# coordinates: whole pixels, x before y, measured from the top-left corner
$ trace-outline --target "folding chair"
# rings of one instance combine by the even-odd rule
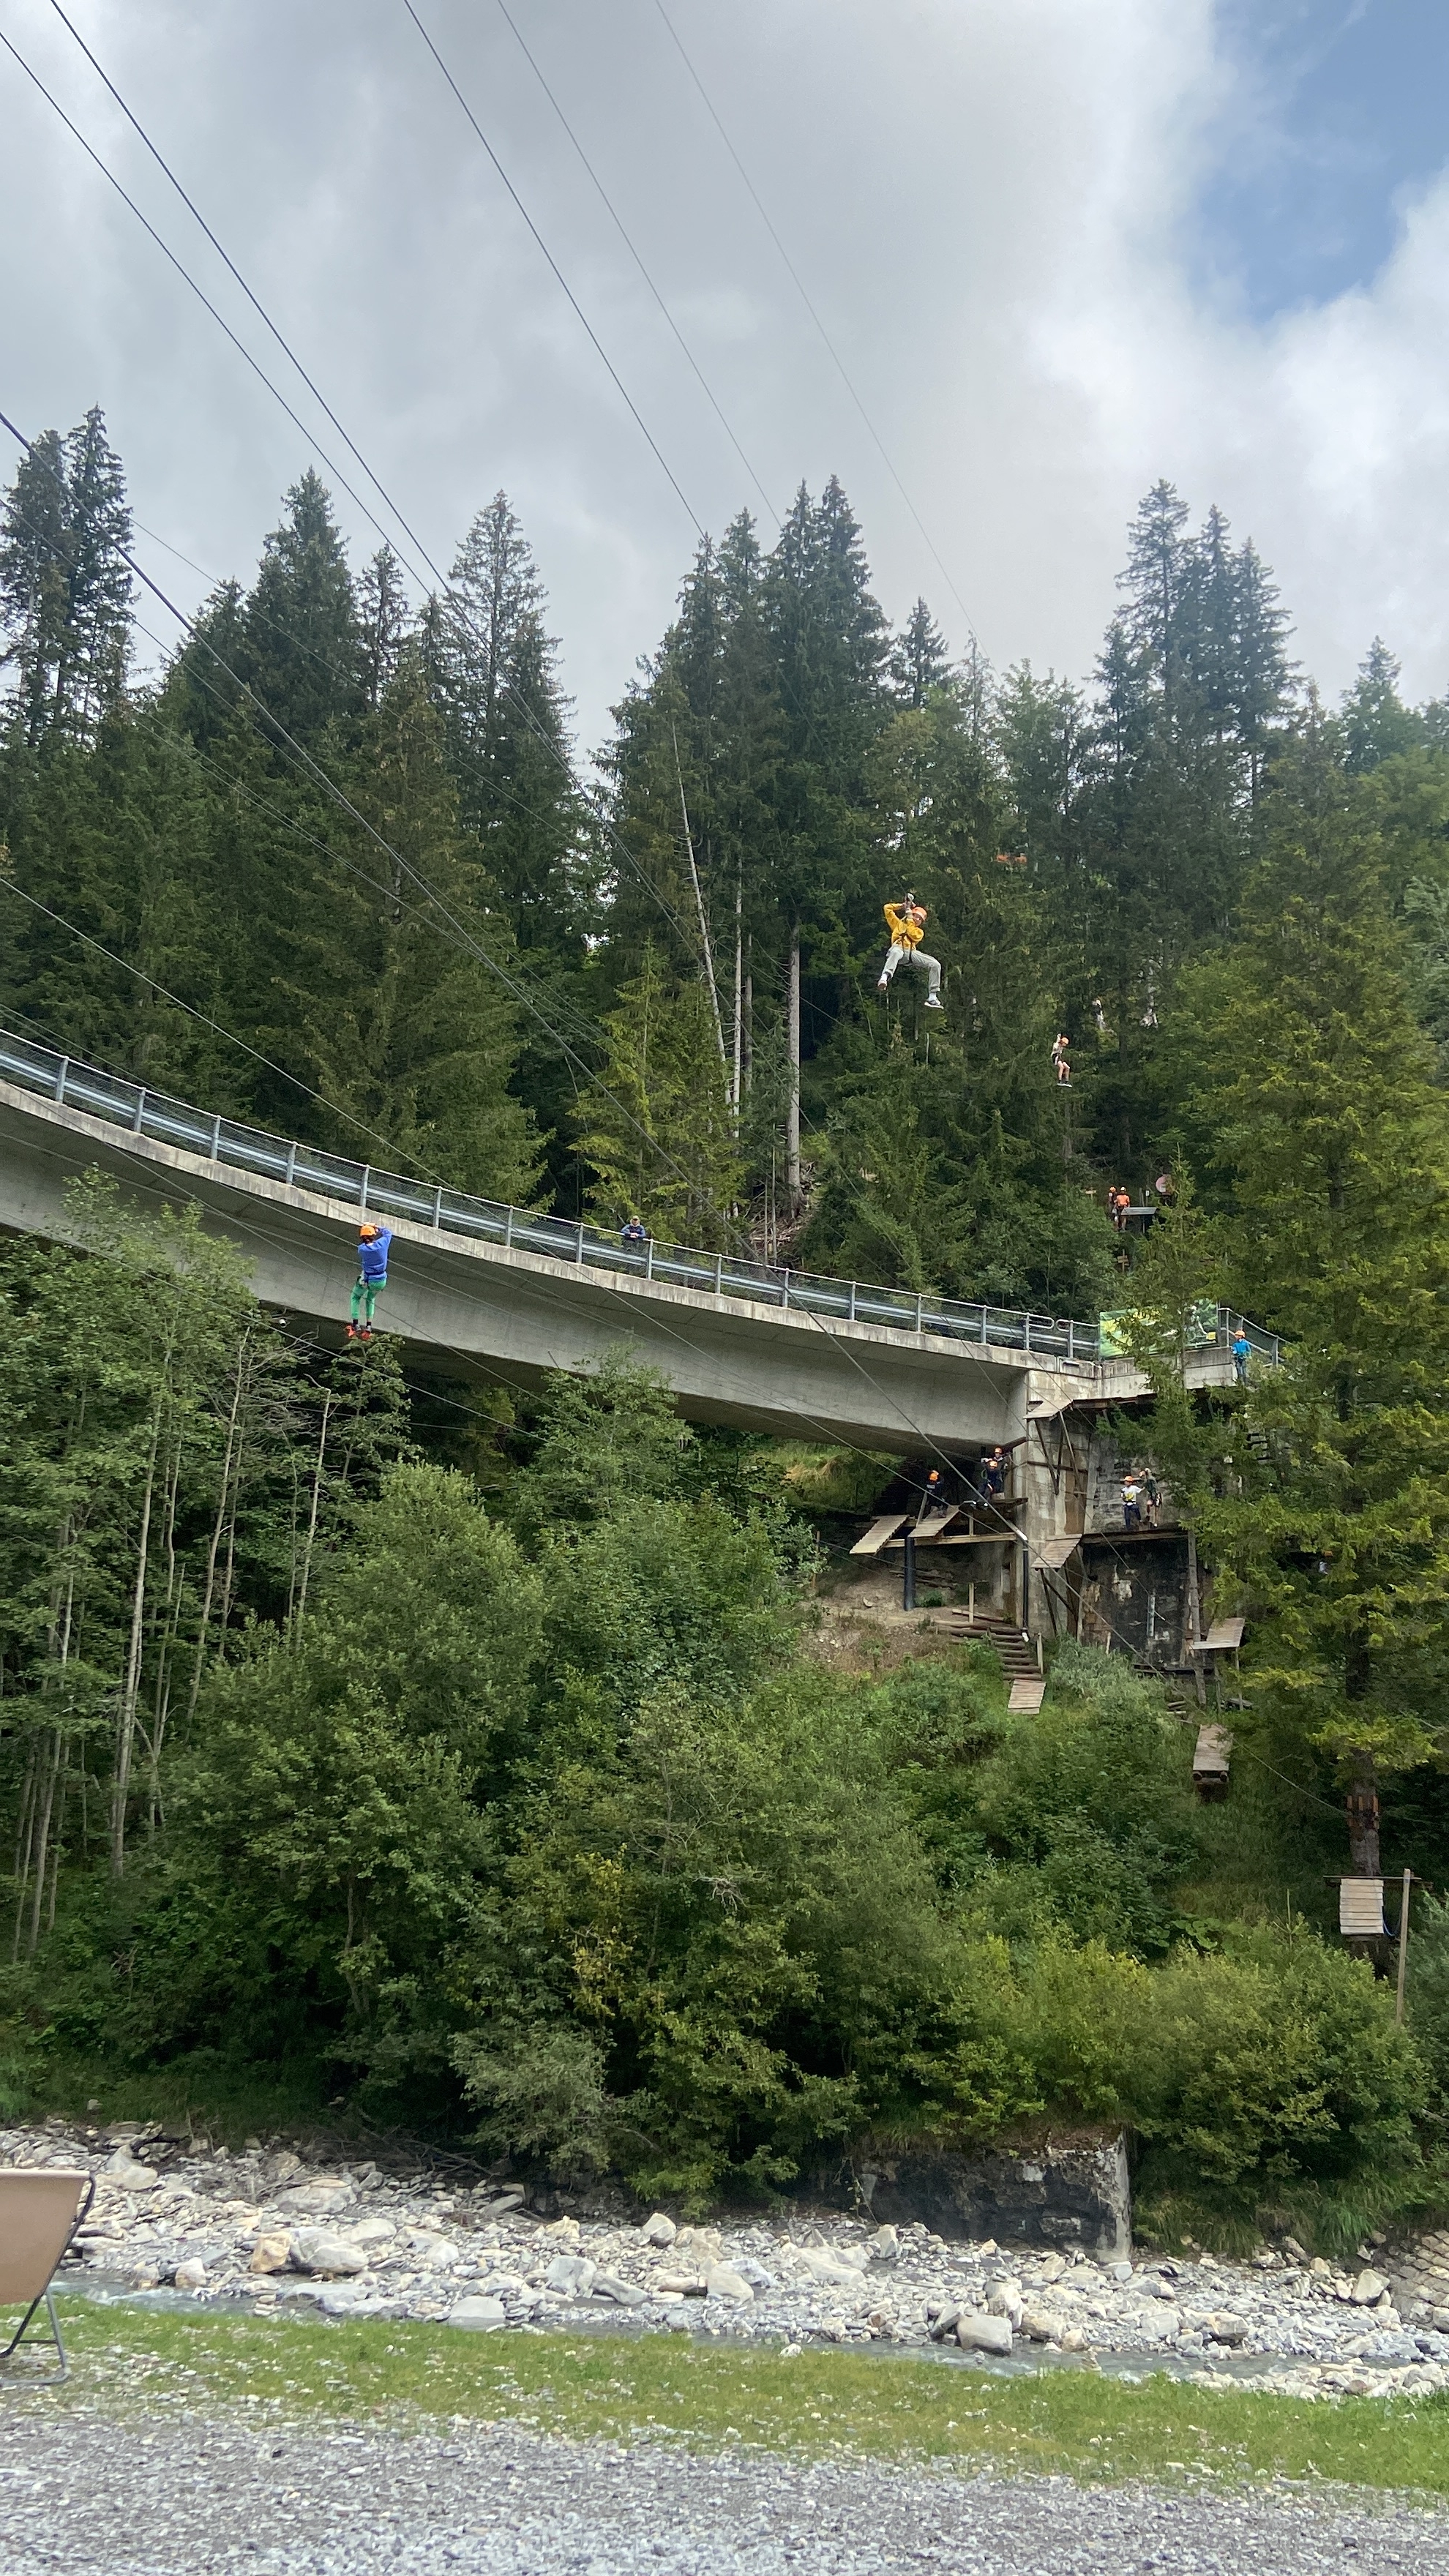
[[[0,2309],[29,2302],[20,2325],[0,2352],[0,2361],[14,2354],[43,2303],[60,2368],[43,2379],[26,2384],[51,2385],[67,2379],[68,2365],[50,2284],[75,2232],[90,2210],[96,2189],[93,2177],[76,2170],[0,2168]]]

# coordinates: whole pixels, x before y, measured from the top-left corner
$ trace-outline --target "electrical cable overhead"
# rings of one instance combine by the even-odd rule
[[[963,615],[973,646],[980,647],[970,612],[882,438],[743,161],[663,1],[654,0],[658,13],[710,118],[780,258],[863,423],[933,559]]]
[[[550,269],[700,538],[707,532],[599,338],[508,173],[411,0],[401,2]]]
[[[499,9],[588,176],[735,451],[773,519],[779,519],[780,514],[666,302],[658,286],[505,1],[496,0]]]
[[[350,434],[116,86],[56,0],[50,3],[90,64],[334,428],[466,630],[483,643],[467,609],[402,510]],[[0,29],[3,46],[194,295],[381,540],[392,548],[421,590],[427,586],[417,568],[402,555],[389,531],[143,212],[8,36]],[[502,685],[540,745],[559,768],[598,825],[681,937],[683,928],[609,818],[575,776],[570,763],[514,683],[504,675]]]
[[[128,567],[195,641],[212,656],[218,665],[251,702],[276,735],[280,735],[308,772],[352,817],[398,867],[400,867],[433,901],[443,918],[449,921],[476,955],[506,986],[545,1030],[574,1071],[580,1072],[598,1088],[593,1069],[584,1066],[525,990],[456,923],[425,881],[368,822],[319,764],[280,726],[279,722],[224,660],[208,639],[125,550],[121,550]],[[354,487],[335,465],[260,364],[228,324],[173,251],[169,247],[137,206],[134,201],[3,31],[0,31],[0,41],[94,164],[127,206],[165,257],[189,287],[386,544],[395,541]],[[465,608],[461,608],[450,585],[435,564],[413,528],[223,249],[164,159],[60,7],[59,0],[50,0],[59,16],[155,160],[240,284],[302,379],[319,402],[350,452],[357,460],[400,527],[429,568],[455,611],[471,629],[471,621]],[[612,844],[624,857],[651,896],[684,940],[687,949],[690,944],[677,917],[665,903],[644,870],[606,815],[587,796],[579,785],[558,746],[533,719],[532,712],[515,689],[510,692],[523,708],[525,719],[589,807]],[[402,1],[439,68],[498,171],[588,333],[607,365],[610,364],[599,343],[412,5],[412,0]],[[888,1399],[910,1429],[947,1465],[953,1463],[932,1436],[910,1416],[894,1397]],[[21,432],[1,411],[0,422],[29,454],[34,452]],[[842,1349],[845,1347],[823,1318],[812,1313],[811,1318],[828,1339]],[[651,449],[665,463],[653,440],[632,402],[628,403]],[[851,1352],[851,1364],[876,1387],[877,1394],[885,1394],[869,1371]],[[643,1136],[646,1132],[619,1101],[615,1103],[628,1124]],[[686,1178],[673,1156],[665,1155],[663,1159]],[[414,566],[405,565],[422,584]],[[656,1141],[650,1139],[652,1149],[658,1153]],[[696,518],[694,524],[704,534]]]

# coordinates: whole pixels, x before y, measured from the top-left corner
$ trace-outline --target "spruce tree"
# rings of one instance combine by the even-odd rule
[[[346,728],[361,714],[365,684],[365,655],[355,592],[328,493],[310,466],[286,495],[286,517],[266,539],[255,585],[247,600],[244,620],[245,660],[240,672],[277,726],[305,745],[314,745],[328,728]]]
[[[604,1016],[607,1050],[599,1083],[579,1104],[579,1146],[592,1174],[589,1204],[607,1224],[637,1214],[652,1233],[712,1249],[726,1247],[732,1228],[730,1211],[742,1180],[734,1129],[725,1095],[707,996],[699,978],[671,982],[660,953],[646,941],[637,974],[623,985],[616,1008]]]
[[[98,406],[63,441],[56,432],[44,433],[22,460],[5,503],[0,543],[0,630],[6,639],[0,666],[11,667],[15,720],[25,743],[89,743],[123,689],[129,645],[132,578],[122,554],[130,543],[131,521],[120,463],[110,446]]]
[[[1449,1588],[1449,1114],[1406,988],[1404,947],[1385,898],[1381,851],[1327,727],[1317,719],[1278,765],[1268,807],[1266,856],[1245,902],[1241,938],[1229,953],[1184,977],[1177,1035],[1182,1111],[1218,1222],[1233,1302],[1289,1338],[1282,1372],[1260,1372],[1229,1430],[1213,1433],[1216,1490],[1200,1515],[1209,1550],[1235,1578],[1256,1617],[1254,1701],[1335,1762],[1350,1792],[1355,1867],[1376,1867],[1376,1773],[1434,1757],[1444,1740],[1442,1629]]]

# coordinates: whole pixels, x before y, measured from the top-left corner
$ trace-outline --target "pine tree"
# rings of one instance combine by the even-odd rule
[[[0,661],[13,666],[15,717],[25,743],[88,743],[123,690],[129,644],[132,577],[122,555],[130,541],[131,521],[120,464],[106,437],[103,416],[95,406],[63,442],[56,432],[44,433],[21,463],[7,499],[0,543],[0,627],[8,641]]]
[[[357,585],[358,612],[363,644],[363,686],[366,706],[374,711],[396,673],[411,619],[402,569],[390,545],[385,543],[368,563]]]
[[[328,727],[346,727],[359,717],[364,699],[365,657],[355,592],[328,493],[312,468],[286,493],[286,518],[266,539],[257,578],[244,610],[245,660],[240,672],[277,726],[305,745],[315,743]]]
[[[741,1175],[736,1141],[722,1083],[714,1029],[704,985],[697,977],[672,985],[653,942],[646,942],[637,975],[623,986],[617,1007],[603,1019],[608,1046],[600,1082],[580,1103],[580,1150],[593,1173],[589,1204],[609,1223],[637,1214],[653,1233],[712,1249],[725,1247]]]
[[[1334,1761],[1349,1783],[1355,1867],[1376,1868],[1376,1772],[1426,1760],[1443,1742],[1442,1632],[1449,1582],[1449,1115],[1404,985],[1404,948],[1386,905],[1380,850],[1327,728],[1317,719],[1277,767],[1267,815],[1267,853],[1246,901],[1240,943],[1183,979],[1182,1104],[1219,1222],[1231,1296],[1290,1340],[1283,1372],[1260,1377],[1228,1436],[1215,1436],[1220,1482],[1201,1519],[1209,1549],[1235,1577],[1262,1624],[1254,1656],[1265,1705]]]
[[[944,636],[934,622],[924,597],[917,599],[904,630],[893,645],[890,656],[890,672],[897,696],[906,707],[917,710],[923,708],[931,690],[945,680],[949,667],[949,656]]]
[[[1404,705],[1397,691],[1401,667],[1381,638],[1375,637],[1360,667],[1353,687],[1345,693],[1340,721],[1343,729],[1345,766],[1353,773],[1367,773],[1385,760],[1418,747],[1426,740],[1423,719]]]

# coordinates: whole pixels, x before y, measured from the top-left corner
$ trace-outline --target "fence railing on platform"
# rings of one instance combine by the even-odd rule
[[[850,1281],[653,1240],[634,1245],[586,1223],[548,1216],[400,1175],[238,1123],[0,1029],[0,1077],[52,1101],[201,1158],[449,1235],[551,1258],[603,1273],[629,1275],[719,1296],[1059,1361],[1096,1362],[1104,1344],[1097,1324]],[[1227,1348],[1241,1320],[1223,1308],[1204,1341]],[[1277,1360],[1275,1338],[1246,1326],[1256,1348]]]

